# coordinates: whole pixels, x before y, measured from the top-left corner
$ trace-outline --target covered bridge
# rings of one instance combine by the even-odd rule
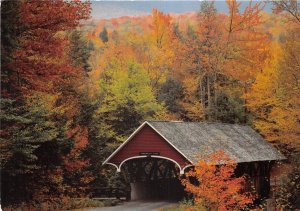
[[[138,197],[146,194],[141,192],[149,192],[149,190],[142,191],[141,184],[136,185],[147,180],[153,180],[166,179],[168,175],[183,174],[187,168],[192,167],[197,161],[199,154],[202,156],[221,150],[223,151],[238,163],[237,174],[242,174],[246,173],[252,178],[257,191],[261,197],[266,197],[269,193],[271,164],[275,161],[284,159],[284,156],[279,153],[276,149],[249,126],[234,124],[195,122],[161,121],[145,121],[142,125],[135,130],[126,141],[122,144],[105,160],[103,164],[109,164],[115,166],[119,173],[122,169],[127,169],[132,177],[131,194],[133,199],[142,197]],[[127,168],[123,167],[127,163],[131,162]],[[136,177],[142,173],[144,176]],[[140,168],[144,168],[143,172]]]

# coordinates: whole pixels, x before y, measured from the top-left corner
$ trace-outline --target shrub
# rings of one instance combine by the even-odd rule
[[[240,177],[235,177],[234,172],[237,164],[221,151],[209,155],[205,158],[199,160],[195,168],[186,173],[184,178],[181,181],[184,186],[186,191],[192,193],[194,203],[194,207],[200,206],[205,210],[239,210],[243,209],[254,201],[255,197],[253,191],[247,192],[244,190],[244,186],[246,179],[244,176]]]
[[[117,205],[120,201],[115,199],[109,200],[104,200],[102,201],[94,199],[86,198],[71,198],[63,197],[65,198],[58,199],[54,199],[50,201],[41,202],[23,203],[17,206],[11,206],[3,208],[4,211],[28,211],[26,210],[35,211],[45,211],[64,210],[70,210],[83,208],[92,207],[98,207],[113,206]]]

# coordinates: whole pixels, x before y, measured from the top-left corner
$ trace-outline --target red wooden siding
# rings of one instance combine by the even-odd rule
[[[132,139],[109,160],[112,163],[119,164],[126,159],[135,156],[139,156],[141,152],[159,152],[161,156],[169,158],[175,160],[182,167],[183,167],[191,163],[183,156],[166,141],[155,131],[149,126],[145,125]]]

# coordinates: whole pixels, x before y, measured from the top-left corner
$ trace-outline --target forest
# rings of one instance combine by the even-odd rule
[[[241,3],[234,0],[226,0],[229,13],[221,13],[216,10],[215,1],[203,1],[197,13],[169,14],[153,9],[150,15],[97,20],[91,19],[91,2],[75,0],[69,1],[60,0],[42,1],[17,0],[1,2],[1,192],[1,206],[10,210],[20,206],[27,206],[29,210],[51,210],[51,208],[36,208],[37,204],[48,203],[67,204],[71,198],[87,198],[94,187],[120,187],[127,188],[121,176],[115,173],[115,169],[102,166],[102,162],[145,120],[178,120],[194,122],[201,121],[248,124],[288,158],[282,164],[276,192],[276,203],[292,210],[300,207],[300,8],[297,0],[284,0],[264,2],[249,1],[245,9],[241,9]],[[272,12],[264,11],[266,4],[272,5]]]

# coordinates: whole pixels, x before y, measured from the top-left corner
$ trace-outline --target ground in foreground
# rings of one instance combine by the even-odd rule
[[[116,206],[110,207],[92,208],[80,209],[80,211],[121,211],[119,210],[126,211],[153,211],[174,206],[178,205],[177,204],[176,202],[158,201],[132,201],[130,202],[126,202],[122,204]]]

